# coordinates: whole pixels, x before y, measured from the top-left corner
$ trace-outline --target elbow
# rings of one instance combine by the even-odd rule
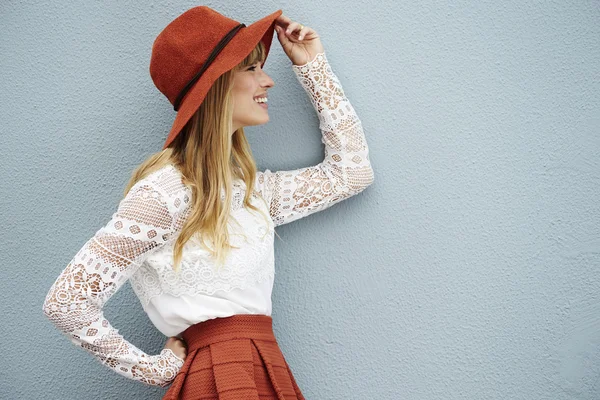
[[[349,181],[347,186],[352,194],[357,194],[363,191],[368,187],[373,184],[374,180],[374,170],[369,166],[355,172],[348,177]]]
[[[50,290],[47,295],[42,305],[42,311],[45,317],[55,324],[58,322],[57,319],[58,314],[55,309],[57,308],[56,304],[50,301],[50,299],[55,297],[53,292],[54,291]]]
[[[366,181],[365,188],[373,184],[374,180],[374,173],[373,169],[369,166],[367,174],[365,181]]]
[[[59,328],[69,325],[71,316],[68,309],[69,305],[65,303],[64,298],[65,294],[54,285],[49,291],[42,305],[42,311],[45,317],[57,327]]]

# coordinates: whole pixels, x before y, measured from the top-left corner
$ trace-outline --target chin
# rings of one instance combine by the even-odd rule
[[[248,124],[248,126],[254,126],[263,125],[269,122],[270,119],[268,117],[260,120],[257,120],[252,123]]]

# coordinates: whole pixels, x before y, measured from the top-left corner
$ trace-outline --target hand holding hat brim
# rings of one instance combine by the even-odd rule
[[[277,37],[285,53],[294,65],[303,65],[314,59],[317,54],[323,52],[324,49],[319,36],[315,30],[292,20],[282,13],[275,21],[275,29],[277,33]]]

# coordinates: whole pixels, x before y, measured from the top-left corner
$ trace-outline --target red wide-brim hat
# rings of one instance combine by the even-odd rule
[[[265,63],[271,46],[276,20],[282,13],[280,9],[248,26],[231,19],[206,6],[199,6],[188,10],[169,23],[159,34],[153,44],[150,65],[150,75],[157,88],[166,96],[177,112],[174,122],[164,144],[163,149],[167,148],[198,109],[213,83],[224,73],[237,65],[262,41],[267,52],[261,68]]]

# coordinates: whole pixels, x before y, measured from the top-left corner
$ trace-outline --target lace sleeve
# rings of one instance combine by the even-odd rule
[[[143,180],[134,185],[119,205],[111,220],[86,242],[58,277],[50,289],[43,305],[43,311],[50,321],[76,345],[80,346],[97,358],[101,363],[123,376],[149,385],[167,387],[183,365],[183,361],[168,349],[163,349],[159,355],[148,355],[124,339],[103,315],[102,307],[136,270],[151,251],[165,244],[174,233],[175,219],[169,205],[168,196],[149,182]]]
[[[286,171],[273,172],[268,169],[257,173],[257,189],[269,205],[271,216],[276,226],[288,223],[327,208],[362,191],[375,180],[369,157],[367,144],[360,120],[347,98],[337,77],[333,72],[324,52],[316,55],[314,59],[303,65],[291,65],[297,78],[307,93],[318,115],[325,155],[324,160],[315,166]]]

